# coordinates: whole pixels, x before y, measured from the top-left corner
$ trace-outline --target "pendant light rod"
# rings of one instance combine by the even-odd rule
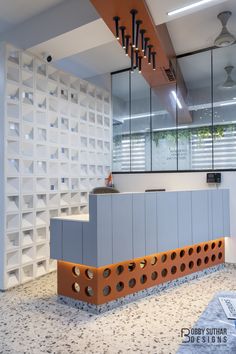
[[[126,56],[128,56],[129,50],[130,35],[125,35],[125,50]]]
[[[143,57],[142,56],[138,56],[138,69],[140,74],[142,70],[142,59]]]
[[[155,72],[156,68],[156,52],[152,52],[152,59],[153,69]]]
[[[148,43],[150,39],[149,37],[145,37],[144,40],[144,58],[148,57],[147,56],[147,51]]]
[[[136,19],[135,21],[136,15],[139,12],[135,9],[132,9],[130,12],[132,16],[132,45],[135,49],[135,25]]]
[[[146,30],[145,29],[141,29],[140,31],[141,37],[141,49],[143,53],[144,51],[144,35],[146,32]]]
[[[137,50],[135,50],[135,68],[138,68],[139,64],[139,51]]]
[[[116,17],[113,17],[114,22],[115,20],[116,34],[116,39],[119,40],[119,23],[120,17],[118,16],[114,16]]]
[[[130,47],[131,45],[131,73],[135,72],[134,71],[134,49],[131,43]]]
[[[151,64],[152,55],[152,51],[153,45],[148,45],[148,64]]]
[[[121,35],[122,41],[122,46],[124,50],[126,48],[125,41],[125,31],[126,27],[124,26],[120,26]]]
[[[142,21],[141,20],[137,20],[136,23],[136,37],[135,46],[137,50],[139,46],[138,47],[139,43],[139,38],[140,26],[142,23]]]

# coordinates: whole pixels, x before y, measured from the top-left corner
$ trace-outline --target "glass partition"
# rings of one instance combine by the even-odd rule
[[[177,61],[177,74],[176,83],[171,83],[150,88],[144,78],[136,71],[131,74],[129,70],[118,73],[112,75],[113,121],[113,172],[178,171],[221,170],[236,169],[236,45],[223,48],[217,48],[179,57]]]

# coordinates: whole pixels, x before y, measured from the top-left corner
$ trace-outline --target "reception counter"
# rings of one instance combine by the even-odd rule
[[[216,190],[205,190],[169,192],[130,193],[93,195],[89,195],[89,215],[74,215],[51,219],[51,258],[58,260],[58,293],[67,296],[83,301],[95,304],[101,304],[155,285],[187,275],[224,262],[224,236],[230,236],[229,207],[229,191],[222,189]]]

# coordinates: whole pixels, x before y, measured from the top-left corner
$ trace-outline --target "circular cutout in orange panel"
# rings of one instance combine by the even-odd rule
[[[116,288],[118,292],[122,291],[124,288],[124,283],[123,282],[119,282],[118,284],[117,282]]]
[[[147,280],[147,276],[144,274],[145,275],[141,275],[140,280],[140,281],[142,284],[146,283]]]
[[[118,267],[117,265],[116,272],[119,276],[122,272],[123,274],[124,268],[122,265],[119,265]]]
[[[158,276],[158,274],[155,270],[153,273],[152,271],[151,278],[152,280],[156,280]]]
[[[186,266],[183,262],[180,267],[180,271],[183,272],[185,270]]]
[[[128,264],[128,269],[129,271],[133,271],[135,269],[136,265],[134,262],[132,262]]]
[[[88,279],[91,279],[89,280],[93,279],[94,275],[93,271],[89,269],[88,268],[85,272],[86,275]]]
[[[211,248],[214,249],[215,247],[215,242],[214,242],[211,244]]]
[[[167,255],[165,254],[163,254],[161,258],[161,262],[164,263],[167,259]]]
[[[185,251],[183,250],[180,251],[180,255],[181,259],[185,254]]]
[[[80,287],[78,283],[76,282],[75,282],[72,287],[73,290],[78,293],[80,292]]]
[[[151,261],[151,265],[155,265],[157,262],[157,257],[153,256],[155,257],[152,257]]]
[[[171,271],[172,274],[175,274],[177,271],[177,267],[176,266],[172,266]]]
[[[168,272],[167,269],[163,269],[161,273],[162,277],[166,277]]]
[[[204,246],[204,251],[206,252],[208,249],[208,245],[206,243]]]
[[[145,268],[145,267],[147,263],[148,262],[144,259],[145,260],[140,261],[140,267],[141,269]]]
[[[136,285],[136,281],[135,278],[133,278],[129,280],[129,287],[132,288]]]
[[[189,263],[189,268],[192,269],[194,265],[194,263],[195,262],[191,261]]]
[[[93,288],[90,286],[89,286],[85,288],[85,292],[87,296],[92,297],[94,294]]]
[[[191,248],[188,250],[188,254],[191,255],[193,254],[193,248]]]
[[[223,255],[221,252],[220,252],[218,256],[219,259],[221,259]]]
[[[176,252],[172,252],[171,255],[171,260],[174,260],[176,257]]]
[[[72,271],[74,272],[72,273],[76,276],[79,276],[80,274],[80,268],[78,266],[74,266]]]
[[[212,255],[211,259],[213,263],[215,261],[216,257],[215,255]]]
[[[202,262],[200,258],[197,260],[197,266],[200,266]]]
[[[205,257],[204,259],[204,263],[207,264],[208,264],[209,260],[209,257]]]
[[[109,286],[105,286],[103,289],[103,294],[104,296],[108,296],[109,295],[111,291],[111,287]]]
[[[201,251],[201,246],[198,246],[197,249],[197,253],[200,253]]]
[[[219,241],[218,244],[219,249],[222,245],[222,241]]]
[[[104,278],[108,278],[110,276],[111,272],[112,271],[108,268],[106,268],[103,272],[103,276]]]

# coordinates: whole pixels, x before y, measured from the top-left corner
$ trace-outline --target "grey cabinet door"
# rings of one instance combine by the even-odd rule
[[[192,194],[192,228],[193,244],[203,242],[208,240],[209,238],[209,229],[208,200],[208,195],[207,191],[193,191]]]
[[[178,193],[178,247],[182,247],[193,244],[192,235],[192,223],[191,202],[191,192],[180,192],[182,193]]]

